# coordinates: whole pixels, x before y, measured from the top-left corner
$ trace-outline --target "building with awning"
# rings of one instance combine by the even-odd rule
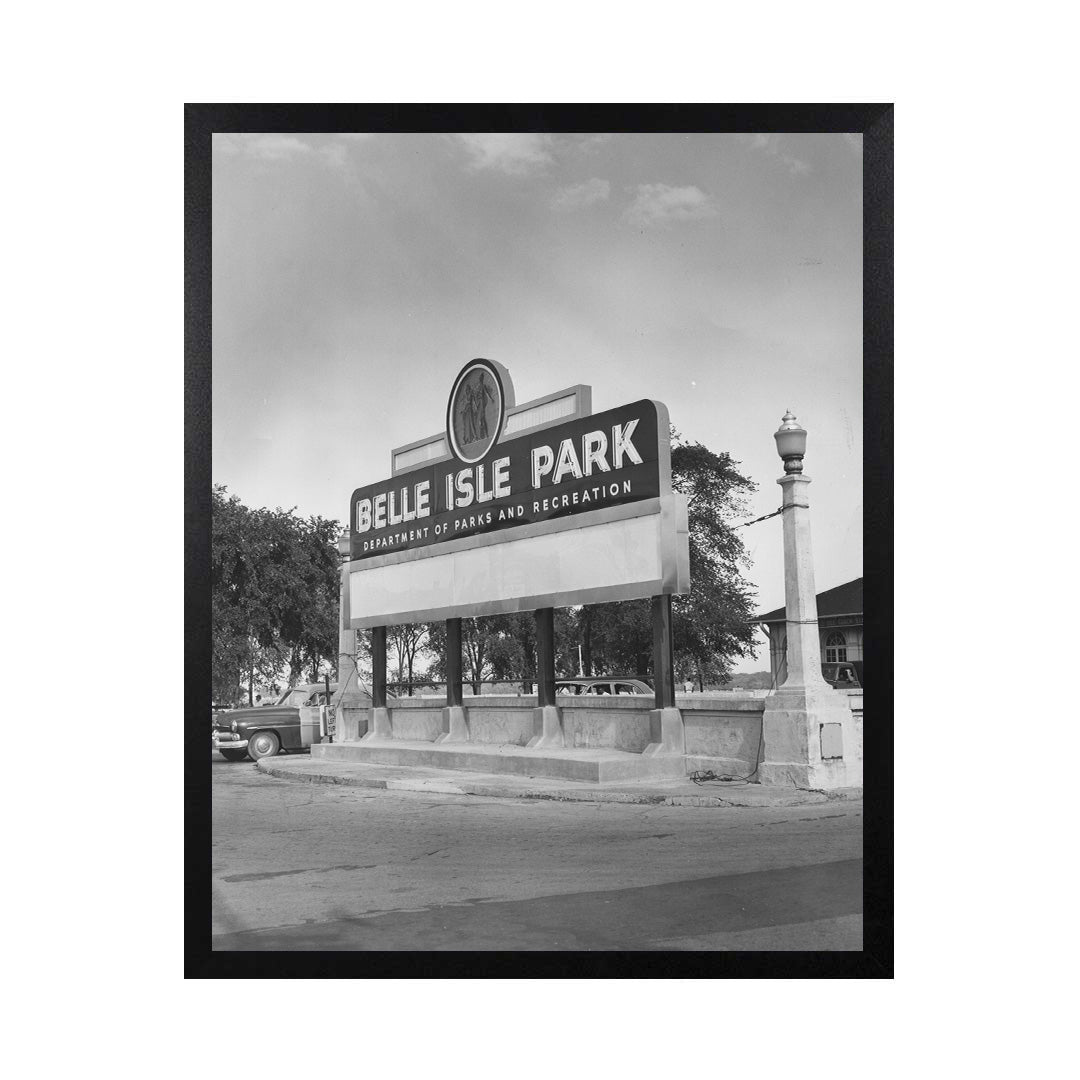
[[[822,665],[854,663],[861,672],[863,656],[863,578],[860,577],[816,595]],[[774,686],[779,686],[786,678],[786,609],[782,607],[758,616],[756,620],[769,638],[770,654],[770,666]]]

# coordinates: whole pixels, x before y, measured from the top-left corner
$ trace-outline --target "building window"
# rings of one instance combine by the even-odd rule
[[[847,658],[846,640],[843,634],[838,632],[834,632],[827,635],[825,642],[826,663],[832,663],[845,662]]]

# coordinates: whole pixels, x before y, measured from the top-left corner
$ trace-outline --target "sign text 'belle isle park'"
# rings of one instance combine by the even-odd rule
[[[461,460],[444,460],[356,490],[351,501],[352,559],[360,559],[655,497],[660,494],[658,413],[653,401],[645,400],[496,442],[480,461],[463,466]]]

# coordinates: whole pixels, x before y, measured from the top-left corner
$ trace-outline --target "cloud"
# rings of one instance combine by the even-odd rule
[[[366,133],[341,133],[334,136],[334,141],[319,142],[320,135],[314,144],[290,134],[266,133],[225,133],[213,135],[215,151],[229,155],[242,156],[254,161],[277,162],[303,159],[320,161],[334,168],[343,168],[347,163],[347,148],[372,136]]]
[[[717,212],[707,195],[695,186],[674,187],[663,183],[638,185],[636,198],[626,212],[625,217],[631,224],[645,227],[664,222],[701,219],[715,216]]]
[[[594,151],[614,137],[611,133],[586,133],[582,134],[571,134],[562,136],[578,149],[588,152]]]
[[[513,175],[520,175],[541,169],[553,162],[549,150],[551,140],[549,135],[537,133],[464,133],[457,136],[469,153],[472,166],[477,169],[493,169]]]
[[[863,145],[863,137],[862,133],[850,133],[844,132],[843,137],[854,153],[858,155],[862,153]]]
[[[330,165],[337,168],[343,168],[347,162],[346,145],[338,142],[333,142],[322,147],[320,151],[325,161]]]
[[[607,180],[594,178],[582,183],[561,188],[554,197],[552,205],[559,210],[576,210],[600,201],[608,199],[610,192],[610,184]]]
[[[274,133],[214,134],[214,146],[222,152],[229,154],[242,154],[258,160],[280,160],[292,158],[312,153],[311,145],[291,135]]]
[[[788,169],[792,175],[801,175],[811,171],[811,166],[806,162],[784,151],[783,146],[783,136],[776,133],[756,133],[752,135],[740,135],[742,141],[748,141],[752,147],[774,157]]]

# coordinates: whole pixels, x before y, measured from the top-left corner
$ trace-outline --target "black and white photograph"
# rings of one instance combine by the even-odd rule
[[[206,879],[189,897],[188,962],[202,974],[347,970],[364,952],[369,976],[426,953],[433,974],[501,964],[545,974],[891,977],[891,611],[891,468],[881,457],[891,431],[891,105],[661,108],[635,122],[634,107],[454,107],[188,106],[188,700],[189,855]]]
[[[308,1070],[395,1077],[645,1078],[679,1070],[834,1080],[842,1072],[1057,1076],[1067,1066],[1073,913],[1070,659],[1072,356],[1076,231],[1068,10],[935,9],[832,6],[244,4],[12,10],[6,259],[6,603],[11,711],[4,786],[14,1074],[289,1078]]]

